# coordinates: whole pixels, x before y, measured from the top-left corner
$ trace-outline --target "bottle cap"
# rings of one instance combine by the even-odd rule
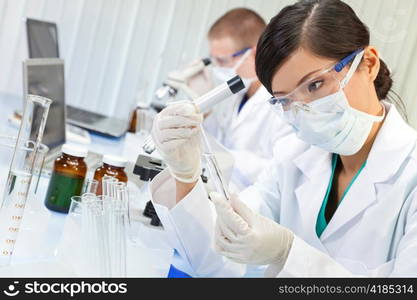
[[[116,167],[125,167],[128,161],[121,157],[110,155],[104,155],[103,159],[103,163]]]
[[[88,150],[87,149],[76,145],[70,144],[64,144],[62,147],[62,152],[68,155],[74,156],[77,157],[81,157],[83,158],[87,156],[88,152]]]

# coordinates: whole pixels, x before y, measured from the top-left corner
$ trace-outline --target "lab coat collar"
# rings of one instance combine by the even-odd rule
[[[374,179],[369,174],[365,168],[359,175],[356,180],[360,180],[360,184],[353,184],[343,200],[339,205],[332,218],[323,232],[320,238],[322,242],[329,238],[343,226],[353,221],[355,217],[359,215],[363,211],[376,202],[377,198]]]
[[[241,100],[243,96],[239,97],[238,101],[235,101],[233,112],[234,120],[232,123],[232,128],[234,129],[238,127],[241,123],[247,120],[247,115],[249,114],[251,118],[257,118],[256,114],[253,116],[254,108],[263,105],[269,105],[268,100],[271,96],[265,87],[261,85],[252,97],[248,99],[247,103],[245,104],[240,112],[238,112],[238,108],[240,104]]]
[[[384,101],[383,103],[386,107],[387,115],[383,124],[375,140],[372,148],[368,157],[366,168],[369,170],[369,175],[373,182],[385,182],[395,175],[407,157],[415,147],[417,140],[417,132],[409,126],[403,119],[394,105]]]
[[[256,92],[252,97],[251,100],[253,100],[253,104],[256,105],[265,104],[270,105],[268,102],[268,100],[272,97],[271,95],[263,85],[261,85]],[[272,105],[271,108],[272,110]]]
[[[323,173],[323,171],[330,169],[331,161],[332,154],[318,147],[314,146],[310,146],[306,151],[301,154],[296,158],[295,158],[293,162],[298,169],[310,180],[314,179],[318,175]]]
[[[316,233],[316,223],[318,214],[321,206],[330,180],[331,172],[331,154],[317,147],[312,146],[292,162],[304,174],[300,178],[300,184],[295,191],[299,213],[301,218],[302,228],[301,232],[297,232],[302,238],[321,250],[327,252]]]
[[[407,125],[393,105],[383,102],[388,113],[375,141],[368,157],[367,164],[357,179],[361,181],[360,186],[353,184],[345,198],[339,206],[327,227],[321,236],[322,242],[332,236],[336,231],[349,222],[368,207],[377,201],[375,184],[387,181],[394,176],[415,146],[417,139],[417,133]],[[331,172],[331,154],[319,148],[312,146],[293,161],[295,165],[305,176],[299,187],[295,191],[304,228],[310,237],[314,236],[313,242],[317,242],[315,228],[318,213],[325,195],[329,183]]]

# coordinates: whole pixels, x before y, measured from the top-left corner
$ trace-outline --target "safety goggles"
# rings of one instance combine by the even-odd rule
[[[244,54],[249,50],[251,49],[251,47],[247,47],[234,53],[230,55],[224,56],[210,56],[211,59],[213,63],[213,65],[221,67],[233,65],[232,64],[235,58],[240,56]]]
[[[337,92],[341,89],[345,87],[356,70],[362,59],[364,51],[363,49],[358,49],[329,68],[325,69],[312,79],[308,79],[299,85],[290,93],[279,97],[275,96],[269,99],[269,103],[280,112],[288,111],[295,108],[306,110],[310,110],[310,104],[316,100],[324,98]],[[352,62],[349,72],[344,71],[345,67]]]

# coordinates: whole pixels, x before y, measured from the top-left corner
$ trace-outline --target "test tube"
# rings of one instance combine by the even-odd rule
[[[127,188],[126,183],[122,182],[117,182],[115,186],[115,199],[125,205],[127,200]]]
[[[102,179],[102,195],[106,196],[104,198],[110,197],[111,199],[113,196],[113,184],[118,181],[117,179],[111,176],[105,175]]]
[[[128,201],[128,190],[126,184],[112,177],[107,177],[102,179],[103,187],[103,194],[99,196],[92,194],[83,194],[83,201],[87,205],[83,206],[86,221],[83,231],[88,233],[84,235],[87,254],[89,258],[89,262],[92,263],[92,269],[98,272],[99,276],[106,277],[122,277],[126,276],[126,245],[127,241],[126,232],[127,208],[126,204]]]
[[[122,201],[115,200],[111,202],[109,214],[110,214],[110,222],[108,222],[111,235],[109,237],[110,246],[111,276],[114,277],[122,277],[126,276],[126,220],[127,210],[125,206]]]
[[[82,194],[87,193],[91,193],[96,194],[97,192],[98,185],[98,181],[94,179],[85,179],[84,183],[83,184],[82,190]]]
[[[208,139],[206,135],[203,127],[201,127],[201,133],[203,148],[203,158],[205,158],[210,176],[210,178],[213,182],[217,192],[222,194],[226,198],[224,199],[230,200],[230,196],[228,191],[228,187],[221,171],[214,153],[211,147]]]

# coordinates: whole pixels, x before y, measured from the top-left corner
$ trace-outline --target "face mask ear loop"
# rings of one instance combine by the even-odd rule
[[[250,54],[252,50],[253,49],[250,49],[246,51],[241,58],[236,64],[233,68],[233,69],[236,73],[237,70],[243,63]]]
[[[343,89],[348,83],[359,65],[364,54],[364,51],[362,51],[356,55],[354,60],[348,72],[345,77],[342,81],[341,84],[341,88]]]

